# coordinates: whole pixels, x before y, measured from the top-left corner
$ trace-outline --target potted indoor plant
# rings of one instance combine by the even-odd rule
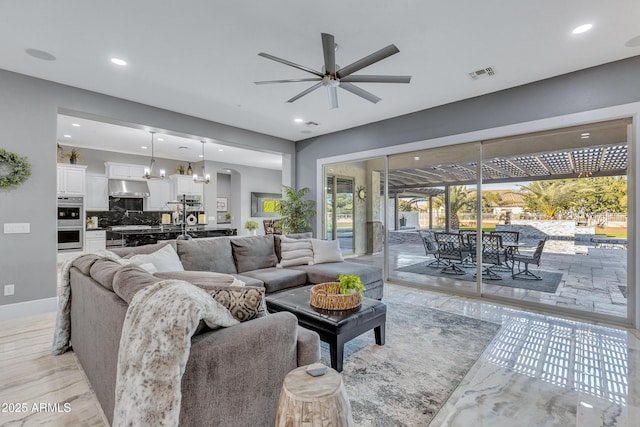
[[[225,216],[226,221],[230,223],[232,219],[232,215],[230,213],[226,213]]]
[[[284,234],[291,233],[301,233],[309,231],[310,227],[309,223],[311,218],[315,215],[315,202],[311,200],[305,200],[305,196],[310,190],[306,187],[299,190],[287,186],[283,186],[285,190],[283,199],[276,207],[277,211],[281,214],[280,224]]]
[[[346,275],[340,274],[338,282],[329,282],[316,285],[311,288],[310,299],[310,304],[315,307],[330,310],[347,310],[355,308],[361,304],[365,289],[358,275]]]
[[[259,227],[259,223],[253,220],[249,220],[245,222],[244,227],[246,229],[251,233],[249,234],[256,235],[257,233],[257,231]]]
[[[184,175],[185,171],[185,166],[183,164],[179,164],[176,170],[180,175]]]
[[[76,164],[79,158],[79,153],[77,149],[75,148],[73,148],[70,153],[65,156],[69,158],[70,165],[71,164]]]

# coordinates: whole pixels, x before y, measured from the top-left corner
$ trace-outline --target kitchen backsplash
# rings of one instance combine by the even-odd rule
[[[86,211],[86,217],[98,217],[98,222],[97,227],[102,228],[107,228],[112,226],[133,225],[160,225],[162,221],[162,215],[168,212],[154,211],[134,212],[114,211]],[[195,214],[196,218],[202,212],[192,211],[188,214]]]

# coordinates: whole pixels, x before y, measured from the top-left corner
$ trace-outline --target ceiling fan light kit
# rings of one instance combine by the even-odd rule
[[[410,83],[411,76],[358,75],[352,75],[360,70],[399,52],[398,48],[392,44],[358,60],[353,63],[342,68],[336,65],[335,56],[336,45],[333,34],[321,33],[324,60],[324,64],[321,72],[263,52],[257,55],[306,72],[317,76],[312,78],[277,80],[253,82],[258,85],[265,84],[300,82],[317,82],[317,83],[286,101],[291,103],[321,87],[327,87],[330,109],[338,108],[338,100],[337,89],[341,88],[351,93],[367,100],[375,104],[382,99],[365,90],[351,83]]]

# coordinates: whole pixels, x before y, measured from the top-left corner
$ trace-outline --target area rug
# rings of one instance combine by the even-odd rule
[[[510,272],[497,272],[502,278],[502,280],[484,280],[485,285],[486,284],[531,290],[549,293],[555,293],[563,277],[562,273],[542,271],[534,271],[535,274],[542,277],[542,280],[530,280],[512,279]],[[441,272],[442,267],[431,267],[427,265],[434,261],[432,259],[396,269],[396,271],[430,275],[431,276],[451,278],[452,279],[476,282],[474,275],[476,271],[475,266],[473,269],[469,268],[463,268],[467,273],[463,275],[454,275]]]
[[[427,426],[499,330],[500,325],[410,304],[387,303],[386,342],[383,346],[376,345],[372,330],[345,344],[343,379],[351,404],[355,425],[359,427],[416,426]],[[329,346],[322,342],[322,362],[330,366]]]

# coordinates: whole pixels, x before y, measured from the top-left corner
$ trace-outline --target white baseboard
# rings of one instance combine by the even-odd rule
[[[2,305],[0,307],[0,321],[15,319],[25,317],[51,312],[55,312],[57,310],[58,302],[58,298],[56,297],[42,299],[36,300],[12,304]]]

